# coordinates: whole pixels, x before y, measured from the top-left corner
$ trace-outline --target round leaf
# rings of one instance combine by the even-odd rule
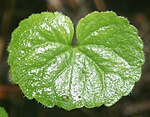
[[[122,17],[117,16],[114,12],[94,12],[79,21],[76,31],[78,41],[78,45],[73,48],[71,44],[74,32],[72,23],[69,18],[59,13],[53,13],[45,12],[40,14],[35,14],[22,21],[19,26],[12,34],[12,39],[8,49],[9,53],[8,61],[11,69],[12,81],[20,86],[21,89],[27,98],[31,99],[35,98],[39,102],[48,107],[52,107],[56,105],[67,110],[83,107],[84,106],[88,108],[96,107],[102,105],[110,106],[120,99],[123,96],[129,95],[135,83],[140,79],[141,73],[141,67],[144,63],[143,44],[141,40],[138,36],[137,31],[133,26],[129,24],[128,20]]]

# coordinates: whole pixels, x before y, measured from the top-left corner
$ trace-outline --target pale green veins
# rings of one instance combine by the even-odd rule
[[[132,90],[134,85],[141,77],[141,68],[144,62],[143,43],[139,36],[136,28],[129,24],[128,20],[122,17],[118,16],[113,12],[94,12],[81,19],[78,24],[76,30],[76,35],[78,42],[74,48],[71,44],[74,32],[73,24],[69,18],[57,12],[53,13],[47,12],[42,12],[44,13],[31,15],[28,19],[22,20],[18,27],[12,34],[12,38],[8,48],[9,54],[8,61],[10,68],[13,83],[18,84],[22,91],[28,99],[35,99],[47,107],[52,107],[56,105],[67,110],[83,107],[91,108],[103,105],[110,106],[117,102],[121,97],[129,94]]]

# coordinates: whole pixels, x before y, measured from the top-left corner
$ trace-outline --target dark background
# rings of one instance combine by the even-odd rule
[[[150,117],[150,1],[148,0],[0,0],[0,106],[4,107],[9,114],[9,117],[71,117],[69,116],[76,117]],[[7,59],[8,55],[7,48],[9,44],[11,38],[11,34],[13,30],[17,27],[19,22],[23,19],[34,13],[39,13],[43,11],[58,11],[70,17],[76,27],[76,25],[80,18],[81,18],[95,10],[100,11],[105,11],[110,10],[114,11],[119,15],[123,16],[129,19],[131,24],[133,24],[139,30],[139,34],[144,42],[144,50],[146,61],[143,67],[142,77],[140,81],[136,84],[132,92],[128,96],[124,97],[114,105],[108,108],[104,106],[99,107],[91,109],[82,108],[73,110],[68,112],[58,107],[51,108],[47,108],[38,103],[34,100],[27,100],[24,96],[20,90],[17,85],[13,85],[10,81],[9,67],[7,63]]]

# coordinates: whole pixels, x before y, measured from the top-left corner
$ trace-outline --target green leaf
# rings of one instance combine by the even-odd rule
[[[8,115],[4,109],[5,108],[0,107],[0,117],[8,117]]]
[[[52,107],[56,105],[67,110],[83,107],[91,108],[103,105],[110,106],[117,102],[121,97],[129,94],[132,90],[134,85],[141,77],[141,67],[144,62],[143,44],[141,39],[139,37],[136,28],[129,24],[128,20],[122,17],[118,16],[113,12],[94,12],[81,19],[77,25],[76,32],[78,43],[74,48],[71,44],[74,32],[73,25],[69,18],[59,13],[53,13],[46,12],[39,14],[35,14],[24,20],[20,23],[18,28],[12,33],[12,39],[8,48],[9,54],[8,60],[12,77],[12,81],[16,84],[18,84],[25,95],[29,99],[35,99],[47,107]]]

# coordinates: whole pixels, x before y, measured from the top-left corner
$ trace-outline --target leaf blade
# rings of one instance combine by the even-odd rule
[[[72,23],[69,18],[59,13],[50,13],[47,12],[39,14],[35,14],[20,23],[19,27],[13,32],[11,42],[8,49],[9,53],[8,62],[11,68],[12,78],[13,82],[19,85],[26,97],[30,99],[34,98],[47,107],[52,107],[56,105],[65,109],[70,110],[83,107],[91,108],[103,105],[111,106],[123,96],[129,95],[135,83],[140,79],[141,73],[141,68],[144,62],[143,45],[142,40],[138,36],[137,31],[125,18],[118,16],[113,12],[94,12],[79,21],[76,29],[76,33],[78,41],[78,45],[72,48],[71,44],[74,31]]]
[[[141,67],[144,63],[143,44],[142,40],[139,37],[136,28],[129,24],[128,20],[122,17],[118,16],[113,12],[93,12],[84,18],[80,20],[77,26],[76,33],[78,41],[79,50],[97,64],[99,68],[102,68],[104,72],[104,84],[105,89],[103,93],[103,98],[106,100],[103,102],[106,106],[110,106],[120,99],[123,95],[128,95],[131,91],[135,83],[136,82],[140,79],[141,73]],[[115,80],[121,83],[120,84],[120,85],[113,80],[112,76],[113,76],[119,80]],[[129,83],[129,86],[125,85]],[[114,88],[118,86],[118,89]],[[125,87],[127,88],[122,88]]]
[[[12,81],[15,83],[19,84],[20,87],[24,93],[26,97],[30,99],[34,98],[38,100],[40,102],[49,107],[53,107],[56,102],[54,85],[56,84],[51,83],[55,76],[55,74],[58,74],[60,70],[70,62],[70,46],[72,41],[72,37],[74,32],[72,23],[69,18],[59,13],[53,13],[45,12],[41,14],[35,14],[29,17],[29,18],[22,21],[19,26],[12,34],[12,39],[8,49],[9,53],[8,63],[10,64],[12,76]]]

